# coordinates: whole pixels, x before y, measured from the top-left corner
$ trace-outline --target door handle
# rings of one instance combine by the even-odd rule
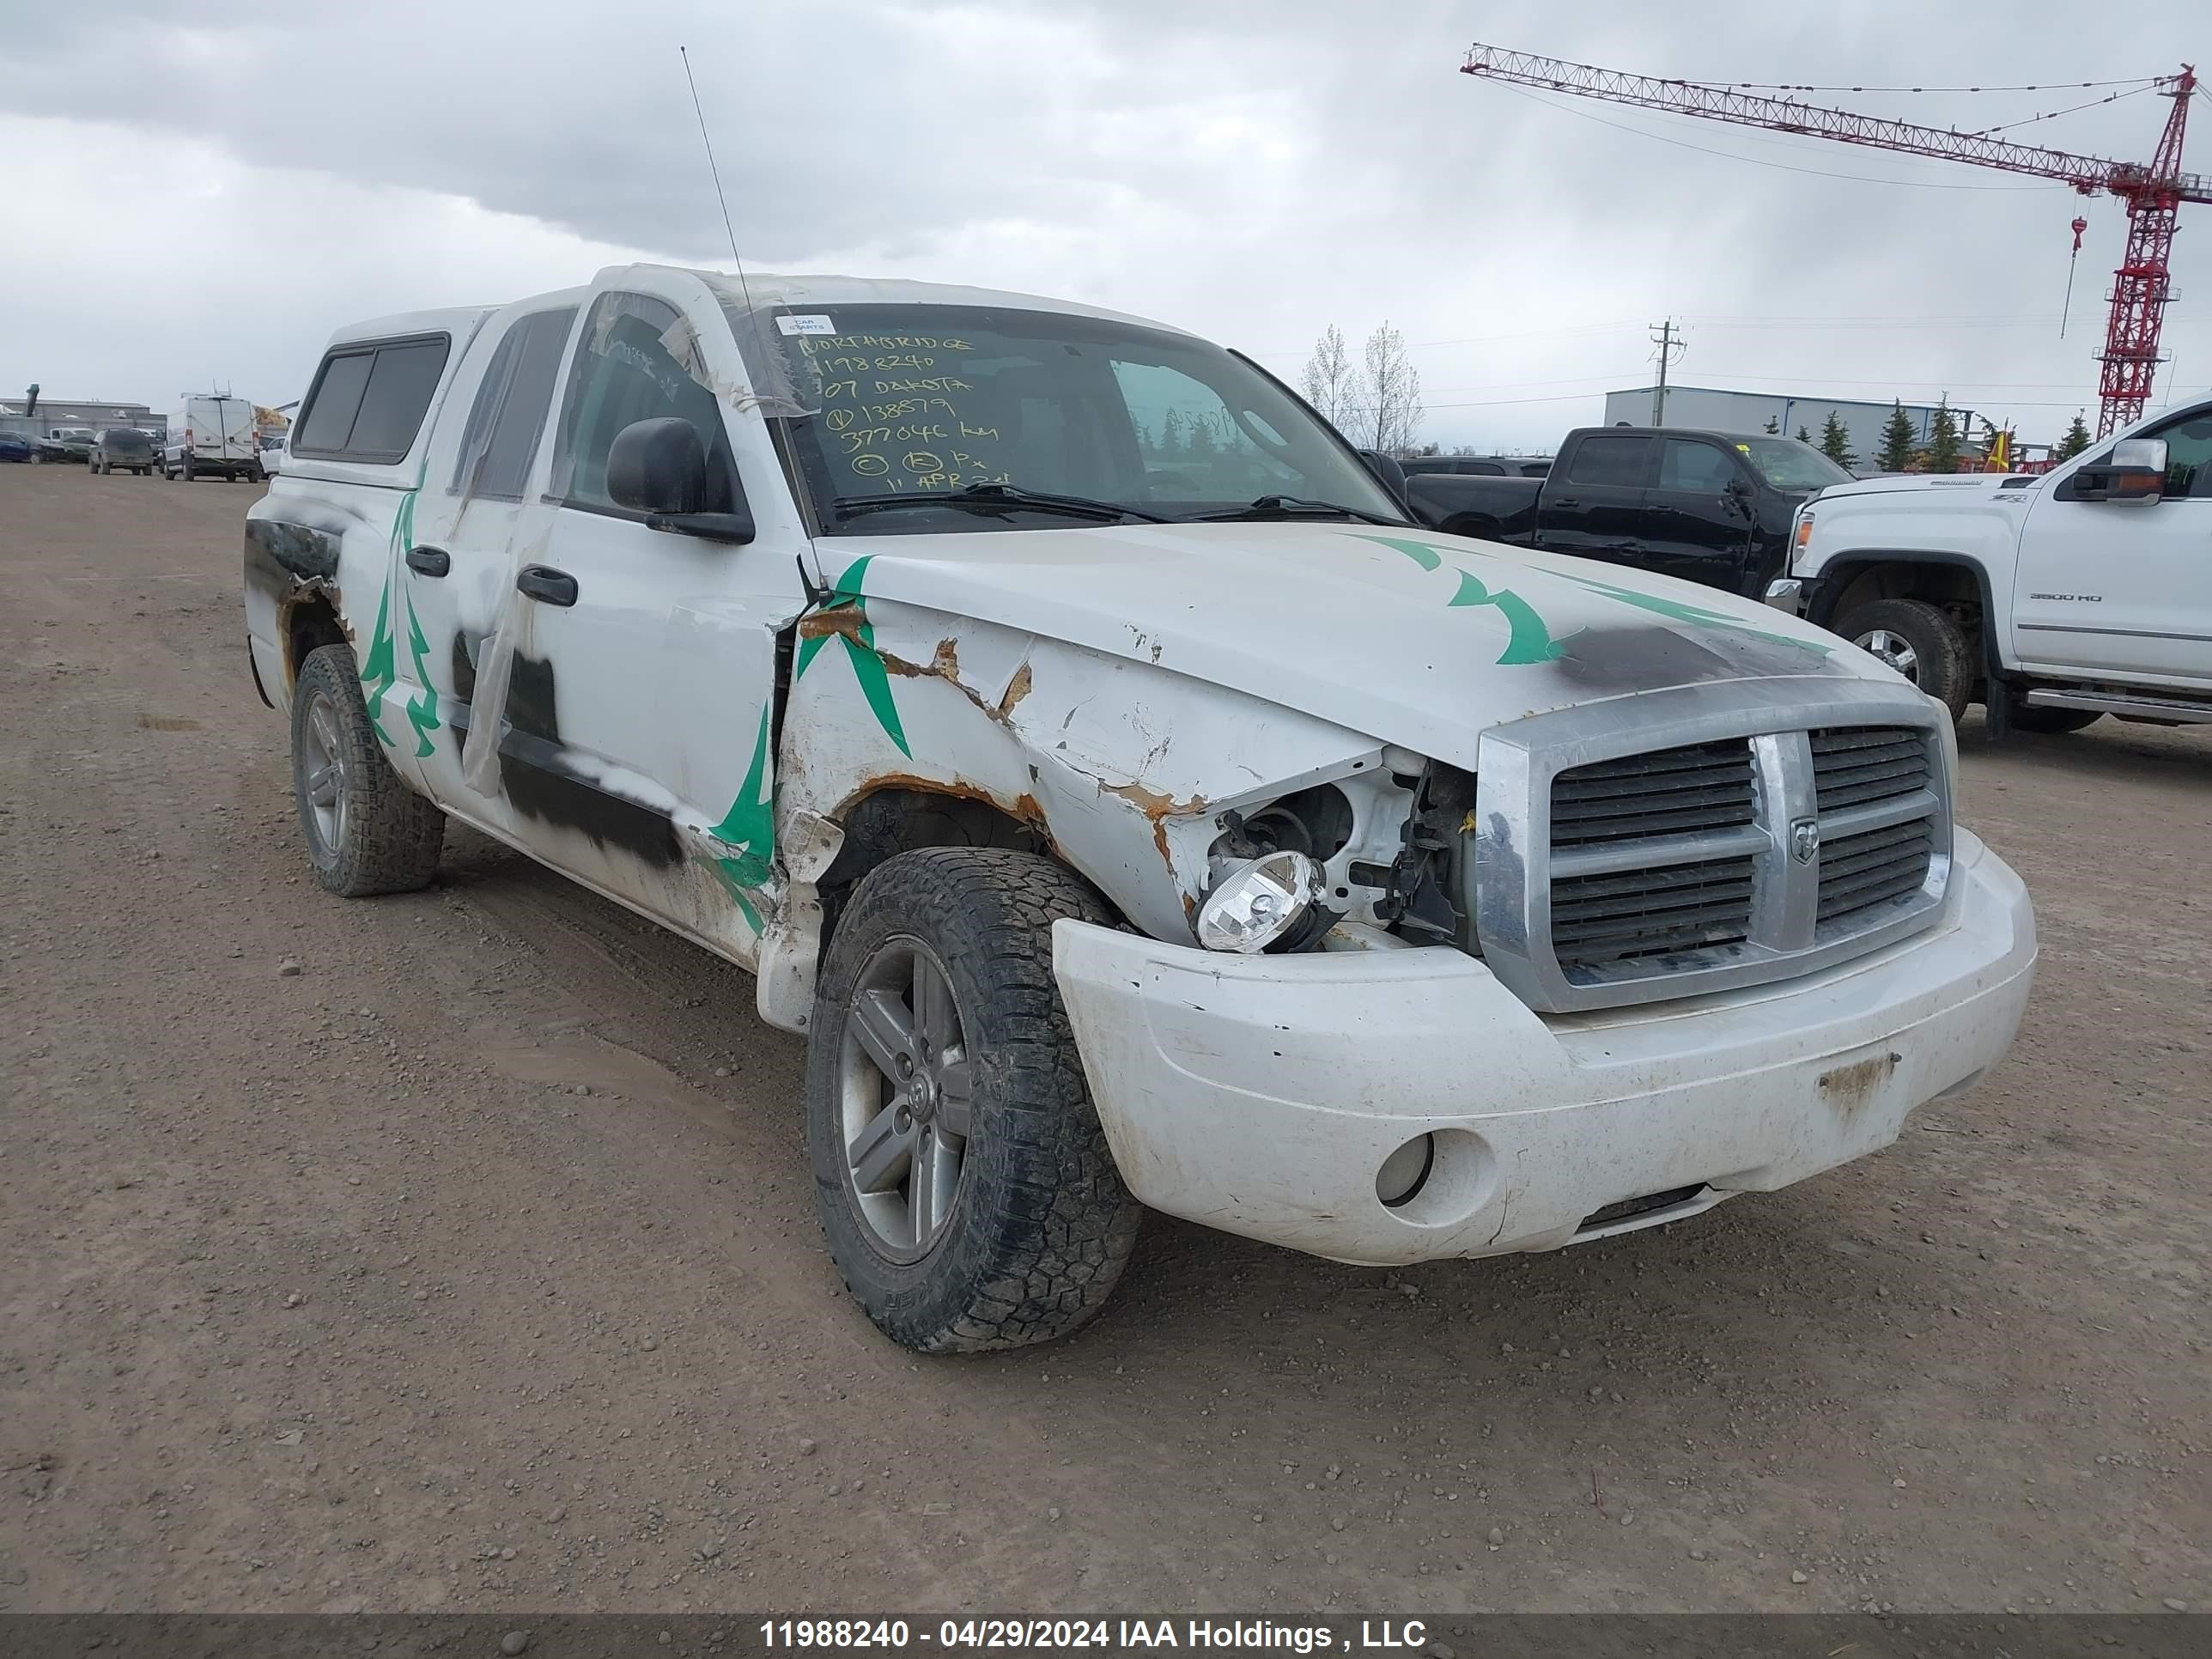
[[[563,607],[574,606],[578,598],[578,587],[574,578],[565,572],[542,565],[532,564],[523,568],[517,578],[516,587],[521,593],[544,603]]]
[[[1554,497],[1547,505],[1564,507],[1578,507],[1583,504],[1578,498]]]
[[[410,569],[425,577],[442,578],[448,574],[451,566],[450,555],[445,550],[433,546],[418,546],[410,549],[405,556],[405,561]]]

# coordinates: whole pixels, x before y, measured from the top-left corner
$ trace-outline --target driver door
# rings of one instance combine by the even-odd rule
[[[2212,676],[2212,409],[2198,408],[2136,435],[2167,442],[2168,463],[2165,495],[2154,503],[2080,500],[2072,488],[2081,471],[2101,463],[2112,447],[2106,444],[2033,501],[2022,527],[2014,595],[2014,647],[2022,665],[2034,671],[2203,682]]]
[[[763,512],[758,538],[746,545],[649,527],[643,514],[615,504],[605,489],[608,453],[617,434],[636,421],[678,416],[698,428],[723,512],[752,497],[772,502],[786,486],[762,416],[721,392],[747,383],[727,324],[697,279],[673,272],[592,297],[572,349],[551,447],[550,489],[525,514],[517,561],[520,618],[507,696],[501,774],[514,830],[538,855],[581,880],[750,963],[772,903],[773,705],[778,632],[805,608],[797,560],[810,550],[787,512]]]

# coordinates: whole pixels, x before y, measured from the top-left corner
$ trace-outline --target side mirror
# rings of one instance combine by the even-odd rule
[[[754,540],[757,527],[740,495],[732,511],[711,509],[708,458],[698,430],[690,421],[678,417],[659,417],[633,422],[618,433],[609,449],[606,473],[607,493],[615,504],[646,514],[648,528],[743,544]]]
[[[650,514],[683,514],[698,512],[704,507],[707,492],[705,449],[696,428],[689,421],[674,416],[639,421],[623,428],[609,449],[606,475],[608,494],[617,505]]]
[[[1381,482],[1395,500],[1402,505],[1406,501],[1407,475],[1401,464],[1395,458],[1377,451],[1363,449],[1358,452],[1370,471]]]
[[[2079,500],[2154,503],[2162,497],[2168,461],[2168,447],[2165,440],[2131,439],[2120,441],[2100,465],[2083,468],[2074,479],[2074,495]]]

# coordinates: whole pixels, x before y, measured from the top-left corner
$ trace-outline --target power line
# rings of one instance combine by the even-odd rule
[[[1972,136],[1986,137],[2041,121],[2055,118],[2088,108],[2114,102],[2153,89],[2150,85],[2134,88],[2128,92],[2111,94],[2062,109],[2033,115],[2017,120],[1978,130]]]

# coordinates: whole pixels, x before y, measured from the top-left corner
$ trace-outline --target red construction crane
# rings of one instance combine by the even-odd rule
[[[2154,388],[2163,310],[2170,295],[2169,263],[2180,203],[2212,204],[2212,178],[2180,170],[2188,103],[2198,83],[2191,65],[2154,83],[2173,105],[2153,159],[2148,164],[2118,161],[2016,143],[1992,135],[1939,129],[1741,91],[1729,86],[1638,76],[1476,44],[1469,49],[1462,72],[1504,82],[1687,115],[1987,167],[2065,182],[2084,195],[2105,191],[2123,200],[2130,222],[2125,254],[2116,273],[2100,376],[2100,438],[2140,418]]]

